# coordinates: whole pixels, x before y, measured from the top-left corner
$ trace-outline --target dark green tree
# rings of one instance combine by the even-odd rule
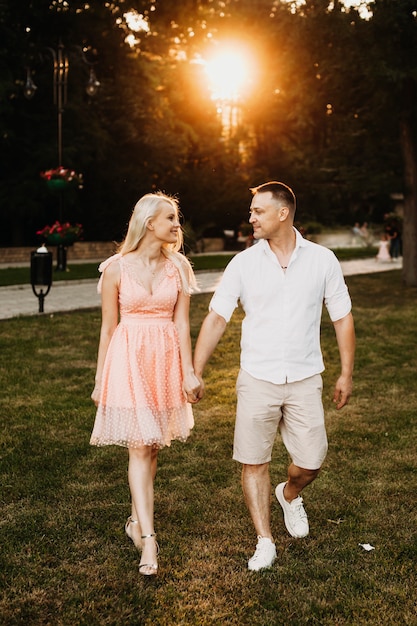
[[[385,133],[386,128],[395,128],[396,135],[393,143],[400,145],[402,158],[402,190],[404,195],[403,244],[403,278],[406,286],[417,286],[417,3],[412,0],[403,0],[399,2],[392,0],[374,0],[373,17],[370,21],[370,35],[367,39],[368,53],[366,59],[366,81],[375,94],[375,106],[381,134]]]
[[[136,33],[137,43],[132,49],[124,40],[131,32],[124,15],[130,7],[147,17],[154,3],[124,3],[38,2],[22,1],[18,6],[9,0],[5,0],[1,6],[0,24],[3,37],[0,52],[1,72],[1,116],[3,129],[0,148],[6,165],[0,174],[0,194],[4,243],[28,241],[37,228],[62,216],[66,220],[82,221],[88,239],[121,238],[133,204],[145,192],[158,188],[176,194],[181,186],[187,188],[184,174],[195,159],[194,146],[205,146],[202,161],[209,150],[204,138],[210,135],[212,145],[215,140],[211,116],[215,121],[215,111],[212,105],[202,113],[201,122],[194,128],[190,125],[193,115],[190,105],[201,109],[201,103],[185,92],[178,96],[173,77],[178,77],[181,60],[175,57],[175,29],[155,12],[154,31]],[[52,100],[52,60],[49,49],[55,49],[61,41],[69,57],[68,98],[63,115],[63,163],[57,163],[57,111]],[[58,198],[49,194],[39,175],[40,171],[59,165],[70,167],[84,174],[84,189],[77,194],[65,194],[62,211],[57,208]],[[92,63],[102,84],[95,99],[89,99],[83,90],[90,68],[83,62],[82,47],[85,51],[84,60]],[[30,102],[22,98],[26,68],[30,68],[31,75],[38,88]],[[185,210],[187,220],[200,220],[199,212],[191,211],[194,201]],[[209,201],[203,196],[202,205]]]
[[[264,39],[266,49],[262,89],[257,93],[248,116],[255,129],[255,162],[274,177],[275,172],[285,172],[295,188],[300,188],[302,204],[307,204],[317,219],[341,222],[353,219],[360,212],[366,218],[382,221],[383,213],[390,210],[390,195],[403,191],[405,199],[403,236],[404,242],[403,278],[407,285],[417,285],[417,93],[416,86],[417,64],[417,5],[415,1],[376,0],[372,5],[373,17],[367,20],[361,19],[356,11],[346,9],[340,1],[331,8],[327,0],[309,0],[291,17],[284,2],[273,12]]]
[[[55,48],[61,40],[71,55],[67,102],[63,120],[63,164],[83,172],[85,179],[84,189],[65,199],[65,219],[83,221],[88,239],[121,238],[133,204],[146,191],[157,189],[179,194],[184,216],[191,229],[234,227],[246,218],[249,199],[248,187],[277,177],[293,186],[300,200],[301,219],[316,219],[326,223],[351,223],[358,219],[381,220],[392,192],[405,192],[404,267],[406,284],[414,284],[416,279],[416,87],[416,1],[375,0],[372,19],[362,20],[356,11],[346,9],[341,1],[309,0],[295,12],[291,4],[269,0],[178,1],[164,0],[97,3],[2,0],[0,7],[0,150],[4,166],[0,173],[2,243],[27,241],[36,228],[56,218],[56,200],[48,193],[38,173],[57,164],[56,109],[52,102],[52,70],[47,48]],[[240,125],[226,138],[200,66],[194,62],[227,40],[250,45],[259,65],[249,90],[240,101]],[[89,69],[78,47],[83,47],[87,61],[93,64],[102,87],[92,100],[83,92]],[[39,89],[31,102],[21,97],[28,66]],[[125,13],[135,11],[148,21],[149,30],[133,32]],[[127,34],[136,36],[136,44],[131,48],[125,41]]]

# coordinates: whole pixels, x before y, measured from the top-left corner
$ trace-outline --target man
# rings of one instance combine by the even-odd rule
[[[300,492],[316,478],[327,452],[327,441],[324,420],[321,373],[324,367],[320,346],[320,326],[323,300],[334,324],[341,362],[341,374],[336,382],[333,397],[337,410],[346,405],[351,394],[355,344],[355,336],[350,299],[339,262],[330,250],[304,239],[293,226],[296,204],[294,192],[282,182],[268,182],[251,190],[253,195],[249,218],[257,244],[236,255],[230,262],[210,303],[210,310],[202,325],[195,349],[194,366],[196,375],[202,380],[204,368],[222,335],[239,300],[246,314],[242,324],[240,373],[237,382],[237,406],[233,458],[242,464],[242,488],[258,539],[255,553],[248,563],[248,569],[257,571],[271,566],[276,558],[276,551],[270,525],[270,486],[269,467],[273,445],[278,427],[292,462],[289,466],[287,480],[276,487],[275,494],[283,510],[285,525],[291,536],[299,538],[308,535],[309,527]],[[199,395],[203,396],[203,383]]]

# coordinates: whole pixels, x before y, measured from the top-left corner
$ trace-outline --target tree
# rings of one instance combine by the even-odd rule
[[[374,15],[370,23],[371,40],[368,39],[367,78],[370,83],[378,92],[383,117],[395,120],[403,159],[404,216],[403,225],[403,278],[406,286],[417,286],[417,27],[416,2],[412,0],[404,0],[400,3],[393,0],[375,0]]]
[[[310,217],[328,223],[350,223],[358,219],[354,213],[358,206],[368,204],[366,211],[371,212],[376,199],[388,195],[398,184],[398,137],[393,138],[393,122],[384,123],[384,134],[380,128],[381,120],[369,104],[369,90],[364,79],[363,60],[367,48],[362,48],[360,32],[369,26],[356,15],[334,9],[330,11],[326,2],[312,2],[294,15],[284,5],[270,17],[262,39],[262,70],[261,88],[257,90],[248,107],[247,118],[254,128],[255,162],[276,179],[278,172],[295,187]]]
[[[368,201],[370,212],[374,201],[386,198],[395,191],[403,191],[405,199],[403,230],[403,276],[406,286],[417,286],[417,25],[415,0],[377,0],[372,4],[373,16],[370,20],[361,19],[355,11],[347,11],[341,2],[330,9],[328,1],[307,1],[297,12],[290,25],[282,14],[272,37],[279,43],[274,46],[284,63],[284,73],[270,81],[279,87],[273,104],[271,89],[267,98],[261,93],[261,99],[269,103],[269,114],[261,120],[265,130],[256,133],[258,138],[276,136],[280,138],[278,145],[269,148],[269,153],[261,146],[260,154],[267,154],[268,163],[281,163],[310,186],[309,199],[314,194],[330,206],[339,200],[352,206]],[[287,41],[290,45],[283,48],[282,41]],[[340,221],[340,211],[334,215]],[[320,187],[325,191],[324,195],[319,193]],[[262,108],[259,117],[267,110]]]
[[[416,82],[416,32],[415,1],[375,0],[373,19],[363,20],[355,10],[347,10],[342,1],[308,0],[303,6],[269,0],[183,0],[114,0],[110,3],[58,2],[1,0],[0,7],[0,110],[2,125],[0,148],[5,166],[0,173],[1,243],[10,243],[10,229],[15,229],[14,243],[25,240],[55,214],[56,208],[38,176],[40,170],[56,165],[56,114],[51,95],[51,62],[44,49],[56,46],[60,37],[69,50],[84,46],[89,61],[94,63],[102,86],[96,98],[89,101],[83,90],[88,68],[79,54],[72,57],[63,129],[65,164],[83,172],[86,186],[74,202],[66,202],[66,217],[84,222],[88,239],[112,239],[122,237],[133,204],[141,194],[154,188],[178,194],[187,223],[196,231],[210,224],[230,228],[245,219],[249,197],[248,188],[270,178],[280,178],[296,189],[303,220],[314,219],[330,224],[381,220],[393,191],[404,191],[404,277],[407,285],[416,282]],[[200,66],[193,62],[227,39],[251,44],[259,65],[250,93],[240,102],[241,124],[226,141]],[[28,65],[39,88],[31,102],[24,101],[21,92]],[[126,16],[131,11],[146,22],[146,28],[134,32]],[[137,38],[133,48],[126,43],[126,35]]]
[[[73,0],[67,3],[38,2],[35,8],[29,0],[20,2],[18,6],[10,0],[4,0],[1,6],[0,23],[1,34],[0,63],[3,70],[0,77],[2,132],[0,147],[5,165],[0,174],[1,219],[4,236],[0,243],[32,241],[36,230],[47,222],[57,219],[56,199],[49,195],[39,176],[41,170],[60,165],[66,165],[84,173],[85,186],[75,202],[65,201],[64,219],[83,221],[86,237],[91,239],[120,238],[123,234],[132,207],[140,195],[154,189],[176,192],[194,146],[200,143],[196,133],[175,105],[176,94],[170,86],[178,63],[171,55],[172,25],[165,26],[161,17],[152,33],[141,32],[139,45],[132,49],[124,40],[130,32],[124,16],[130,6],[148,16],[153,2],[133,2],[128,6],[122,2],[87,4]],[[52,61],[46,49],[56,47],[60,40],[71,56],[68,78],[68,99],[63,116],[63,164],[57,164],[56,110],[52,101]],[[89,69],[82,61],[80,46],[86,49],[89,62],[94,62],[102,88],[92,101],[83,92]],[[22,97],[25,67],[29,67],[38,88],[30,103]],[[187,110],[189,99],[185,94],[183,110]]]

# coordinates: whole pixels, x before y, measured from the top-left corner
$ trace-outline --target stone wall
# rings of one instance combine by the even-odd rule
[[[75,261],[87,261],[104,260],[116,251],[116,244],[112,242],[82,242],[75,243],[67,249],[67,254],[68,262]],[[6,264],[30,262],[30,258],[31,252],[35,250],[36,246],[24,247],[0,248],[0,263]],[[55,246],[47,246],[50,251],[55,255]]]
[[[90,261],[103,260],[116,252],[117,244],[113,242],[86,242],[82,241],[75,243],[67,249],[67,254],[68,264],[72,261]],[[364,245],[363,241],[355,241],[351,234],[348,230],[341,233],[334,233],[315,235],[311,237],[312,240],[332,249],[346,247],[359,247]],[[36,249],[36,245],[31,247],[24,247],[0,248],[0,264],[30,263],[30,256],[32,251]],[[224,250],[224,240],[220,238],[205,238],[201,243],[201,248],[197,252],[216,252]],[[56,257],[55,246],[50,246],[49,249]],[[372,236],[369,242],[372,245]]]

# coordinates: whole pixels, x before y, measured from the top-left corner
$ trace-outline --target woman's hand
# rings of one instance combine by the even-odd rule
[[[92,399],[96,407],[98,406],[100,395],[100,389],[101,385],[100,384],[96,382],[94,389],[91,395],[91,399]]]

